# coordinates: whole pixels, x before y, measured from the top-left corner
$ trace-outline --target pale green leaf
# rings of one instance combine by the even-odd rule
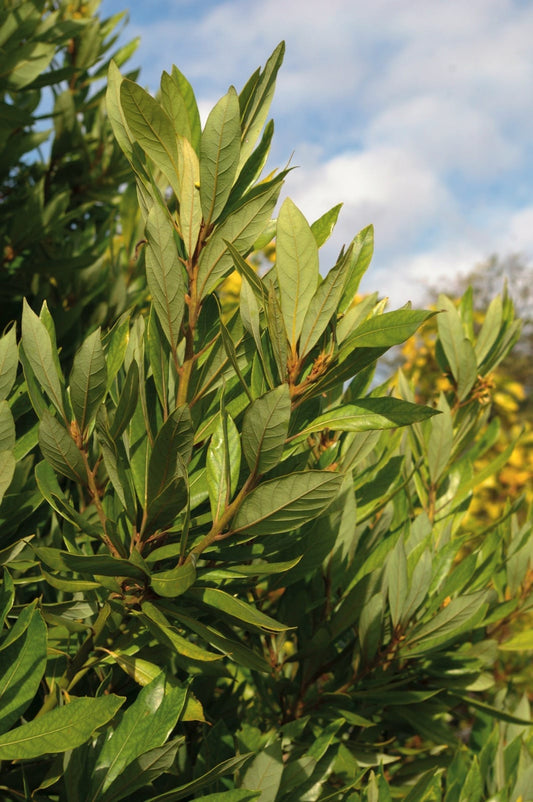
[[[200,161],[200,197],[203,216],[206,225],[216,221],[225,207],[238,170],[240,151],[240,117],[238,97],[234,87],[231,87],[226,95],[220,99],[208,116],[201,138]]]
[[[177,138],[184,138],[190,142],[191,140],[191,127],[187,105],[178,81],[164,70],[161,77],[161,106],[171,121]]]
[[[52,753],[65,752],[75,748],[88,740],[94,731],[111,720],[125,700],[121,697],[112,694],[100,697],[73,698],[68,704],[56,708],[5,734],[0,737],[0,760],[28,760]]]
[[[185,106],[187,110],[191,134],[190,141],[197,154],[200,154],[201,131],[201,123],[200,116],[194,92],[188,80],[175,65],[173,65],[171,75],[173,81],[179,89],[184,101]]]
[[[278,216],[276,246],[276,271],[280,293],[280,303],[288,340],[294,352],[302,329],[304,319],[317,287],[319,274],[318,257],[318,248],[311,230],[304,216],[288,197],[282,205]]]
[[[12,413],[7,401],[3,400],[0,403],[0,452],[8,451],[12,451],[15,445],[16,439],[16,435],[15,424]]]
[[[146,225],[146,232],[148,243],[145,256],[147,281],[152,296],[154,307],[164,333],[172,349],[176,348],[180,335],[180,328],[185,306],[185,282],[175,239],[174,227],[168,213],[158,204],[154,204],[149,213]]]
[[[176,195],[179,193],[177,147],[173,124],[159,103],[147,92],[131,80],[124,78],[120,85],[120,101],[125,120],[133,139],[153,161],[158,168],[163,172]]]
[[[303,321],[299,345],[299,354],[301,358],[309,353],[318,341],[337,309],[344,286],[349,259],[346,257],[338,261],[318,287],[309,305]]]
[[[288,432],[291,409],[291,404],[288,384],[283,384],[254,401],[246,410],[242,427],[242,444],[244,454],[251,472],[262,474],[267,472],[277,465],[281,458]]]
[[[206,463],[206,475],[213,520],[217,521],[225,510],[236,488],[239,475],[241,456],[241,450],[239,433],[231,417],[227,413],[220,415],[217,425],[212,435],[207,454]]]
[[[170,598],[174,598],[181,595],[194,584],[196,577],[196,570],[192,562],[188,562],[182,565],[178,565],[171,569],[154,573],[151,575],[151,585],[155,593],[163,597]]]
[[[431,419],[430,426],[430,433],[427,445],[427,458],[431,482],[434,484],[439,480],[445,471],[449,461],[454,441],[453,438],[453,425],[451,413],[449,407],[443,394],[441,394],[437,408],[442,413]]]
[[[343,315],[351,305],[358,290],[360,282],[369,265],[372,258],[374,247],[374,230],[372,225],[370,225],[360,231],[353,240],[350,246],[351,251],[347,277],[342,297],[339,306],[339,313]]]
[[[166,617],[159,608],[150,602],[143,602],[142,607],[145,622],[152,633],[158,640],[171,648],[178,654],[197,661],[206,662],[216,661],[221,659],[221,655],[215,654],[204,649],[193,642],[188,640],[180,635],[175,627],[172,626]],[[173,593],[172,596],[177,595]]]
[[[245,772],[242,782],[242,787],[251,790],[260,791],[259,802],[275,802],[283,773],[284,765],[281,746],[281,742],[277,740],[261,751],[256,756]]]
[[[200,171],[198,158],[192,146],[188,140],[180,136],[178,140],[179,196],[179,217],[181,234],[189,259],[193,258],[197,244],[202,218],[199,189]]]
[[[331,235],[335,226],[341,209],[343,204],[341,203],[333,207],[311,224],[311,230],[315,238],[318,248],[322,247]]]
[[[242,91],[239,97],[239,101],[241,113],[242,128],[241,165],[245,162],[254,147],[258,137],[266,121],[274,92],[276,77],[283,60],[285,49],[285,42],[280,42],[267,61],[262,71],[255,73],[251,80]]]

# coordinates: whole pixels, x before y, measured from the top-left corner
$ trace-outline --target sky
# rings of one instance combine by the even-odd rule
[[[140,35],[140,46],[128,65],[141,67],[139,83],[155,93],[162,71],[176,64],[193,86],[203,118],[232,83],[239,91],[253,71],[264,63],[281,38],[287,45],[270,114],[275,123],[274,141],[267,168],[297,166],[286,178],[285,190],[311,222],[340,201],[344,204],[330,242],[321,251],[321,271],[327,273],[343,243],[348,243],[360,229],[373,222],[375,229],[375,254],[361,289],[389,297],[391,307],[424,300],[428,287],[452,287],[454,275],[464,274],[492,254],[521,253],[526,261],[533,261],[533,0],[284,0],[129,0],[102,0],[100,12],[104,17],[129,8],[124,41]]]

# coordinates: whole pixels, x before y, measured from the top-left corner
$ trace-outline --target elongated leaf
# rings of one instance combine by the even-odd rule
[[[46,665],[47,629],[39,611],[33,606],[28,624],[21,636],[5,648],[0,651],[0,732],[5,732],[24,712],[33,699],[39,687]]]
[[[299,347],[300,358],[311,351],[320,338],[337,309],[343,289],[346,277],[346,273],[349,262],[349,255],[341,260],[331,269],[326,277],[318,287],[309,305],[303,321]]]
[[[305,316],[317,287],[319,274],[318,261],[318,248],[311,230],[304,216],[288,197],[284,202],[278,214],[276,248],[277,253],[276,270],[280,292],[280,302],[288,340],[294,352],[301,332]]]
[[[272,284],[269,289],[268,303],[266,311],[267,313],[267,319],[268,331],[280,382],[285,383],[287,376],[288,342],[278,297]]]
[[[67,579],[63,577],[51,574],[41,567],[41,573],[49,585],[59,590],[70,593],[78,593],[102,587],[99,582],[90,580],[74,579]]]
[[[48,332],[44,324],[24,300],[22,319],[22,341],[25,355],[38,382],[58,411],[62,414],[64,413],[62,394],[62,378],[58,373],[52,350],[52,343]]]
[[[64,518],[74,524],[80,529],[95,538],[100,538],[102,530],[88,520],[87,516],[80,513],[75,508],[67,499],[60,487],[55,473],[51,465],[47,461],[42,461],[35,467],[35,476],[39,490],[43,497],[54,510]]]
[[[143,89],[131,80],[124,78],[120,85],[120,101],[125,120],[134,140],[147,154],[164,174],[177,197],[179,192],[177,149],[173,124],[159,103]]]
[[[192,259],[195,251],[202,220],[202,212],[198,187],[200,179],[200,169],[197,155],[189,141],[183,137],[178,137],[179,199],[180,203],[179,215],[181,234],[188,256]]]
[[[124,698],[112,694],[97,698],[92,697],[73,699],[66,705],[56,708],[33,720],[0,736],[0,760],[24,760],[36,758],[46,754],[65,752],[75,748],[85,742],[95,730],[110,721],[124,702]]]
[[[238,431],[231,417],[227,413],[221,415],[211,438],[206,460],[206,475],[213,520],[217,521],[225,510],[235,490],[239,476],[241,456],[240,440]]]
[[[482,620],[487,608],[486,602],[487,592],[483,591],[458,597],[454,599],[430,621],[417,627],[404,644],[405,651],[411,656],[427,653],[436,648],[441,647],[463,632],[471,630]]]
[[[242,429],[242,442],[244,454],[251,472],[260,474],[265,473],[277,465],[281,458],[288,432],[291,408],[290,396],[288,385],[283,384],[254,401],[247,409],[244,417]]]
[[[242,127],[242,139],[241,164],[245,161],[253,149],[262,128],[266,121],[274,92],[277,74],[282,63],[285,51],[285,42],[280,42],[267,61],[263,70],[258,74],[256,73],[240,94],[239,101],[241,111]]]
[[[360,282],[369,265],[372,258],[374,247],[374,230],[371,224],[358,233],[351,244],[350,265],[349,263],[348,274],[342,297],[339,306],[339,313],[343,315],[351,305],[358,290]]]
[[[123,79],[115,60],[110,60],[107,79],[106,101],[107,113],[116,139],[121,149],[131,163],[133,155],[131,136],[127,126],[120,102],[120,89]]]
[[[240,150],[240,115],[238,98],[235,90],[232,86],[227,94],[219,100],[208,116],[201,139],[200,162],[200,197],[203,216],[206,224],[216,221],[223,209],[229,196],[238,169]]]
[[[278,197],[281,187],[281,180],[277,180],[261,186],[257,193],[247,200],[217,227],[208,241],[200,256],[198,275],[198,289],[199,297],[203,298],[216,287],[233,266],[233,258],[227,247],[226,242],[230,241],[241,254],[247,254],[259,235],[267,224]]]
[[[263,631],[274,632],[280,632],[289,629],[289,627],[276,621],[245,602],[221,590],[214,588],[195,588],[188,591],[188,596],[200,600],[205,604],[216,609],[221,613],[225,613],[230,616],[237,619],[241,624],[251,626]]]
[[[326,471],[307,471],[264,482],[246,497],[232,523],[232,529],[236,532],[244,531],[251,536],[288,532],[315,518],[323,512],[333,500],[342,483],[342,476]]]
[[[45,409],[39,427],[39,445],[44,457],[57,472],[75,481],[85,484],[87,483],[87,474],[82,455],[65,427]]]
[[[290,440],[294,442],[298,442],[314,432],[326,430],[357,432],[394,428],[411,424],[435,416],[439,412],[432,408],[390,397],[382,398],[371,398],[358,399],[357,404],[347,404],[323,414],[317,418]]]
[[[264,303],[266,292],[262,281],[260,277],[252,267],[240,254],[231,242],[227,241],[225,243],[231,255],[235,268],[241,276],[248,282],[260,304]]]
[[[147,802],[175,802],[208,785],[218,778],[236,770],[242,766],[252,757],[253,753],[247,753],[223,761],[210,770],[194,780],[171,791],[150,798]]]
[[[107,381],[107,374],[105,358],[101,343],[100,329],[97,329],[85,340],[75,356],[70,377],[70,399],[75,417],[81,432],[84,432],[91,421],[106,393]]]
[[[431,421],[431,431],[427,446],[427,456],[431,482],[436,483],[441,477],[446,469],[451,453],[453,445],[453,425],[452,418],[449,407],[444,396],[442,394],[437,407],[442,414],[435,416]]]
[[[77,572],[92,575],[113,576],[117,577],[124,576],[133,578],[141,581],[146,579],[146,572],[138,566],[127,560],[115,558],[109,555],[84,555],[76,554],[49,547],[33,547],[38,559],[56,571]]]
[[[178,138],[181,137],[191,141],[191,127],[187,105],[179,84],[180,83],[165,71],[161,75],[161,104],[163,109],[173,124],[174,131]]]
[[[198,155],[200,153],[201,131],[201,122],[197,104],[193,89],[187,79],[174,64],[173,64],[171,75],[173,81],[179,89],[184,101],[185,106],[187,110],[191,134],[190,141]]]
[[[190,587],[194,584],[196,577],[196,570],[192,562],[189,562],[169,570],[153,573],[151,579],[151,585],[155,593],[163,597],[170,598],[174,598],[181,595]]]
[[[421,324],[436,313],[429,311],[405,309],[395,311],[373,316],[359,326],[347,337],[343,347],[348,349],[361,348],[389,347],[403,342],[415,333]]]
[[[130,799],[133,792],[146,786],[163,773],[170,771],[175,763],[177,751],[184,743],[186,737],[182,736],[173,739],[162,746],[148,750],[127,765],[127,770],[117,777],[101,798],[101,802],[118,802],[123,799]]]
[[[15,381],[18,363],[18,351],[16,339],[16,326],[11,326],[7,333],[0,337],[0,401],[7,398],[12,388]]]
[[[136,361],[133,359],[130,365],[119,397],[117,406],[110,427],[110,435],[115,441],[119,438],[126,428],[132,417],[139,399],[139,369]]]
[[[13,605],[14,599],[14,585],[13,580],[6,566],[3,564],[2,573],[2,583],[0,586],[0,631],[4,624],[4,622]],[[3,553],[0,559],[0,564],[3,563],[2,557],[4,557]]]
[[[496,296],[491,302],[488,308],[480,331],[475,344],[476,362],[480,365],[488,354],[498,338],[500,331],[503,318],[503,306],[501,296]]]
[[[173,649],[179,654],[189,658],[203,662],[207,662],[216,661],[221,659],[221,655],[215,654],[204,649],[192,642],[181,636],[158,607],[150,602],[143,602],[142,607],[145,620],[150,630],[158,640]]]
[[[188,689],[168,684],[162,671],[159,676],[141,690],[135,701],[124,713],[115,731],[104,743],[96,762],[90,799],[96,801],[100,796],[122,772],[126,771],[128,764],[150,749],[162,746],[172,731],[184,707]]]
[[[174,235],[174,228],[167,212],[158,204],[154,204],[148,216],[146,227],[148,243],[146,250],[146,272],[148,284],[153,300],[154,307],[164,333],[172,349],[176,348],[180,334],[180,329],[185,303],[185,284]]]
[[[10,451],[0,451],[0,504],[4,496],[10,485],[14,475],[17,462],[12,452]]]

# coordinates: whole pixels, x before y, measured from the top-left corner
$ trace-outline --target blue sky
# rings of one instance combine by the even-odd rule
[[[130,65],[141,67],[140,83],[155,92],[162,71],[176,64],[191,81],[204,116],[232,83],[239,90],[254,69],[263,64],[281,38],[288,45],[271,111],[276,126],[269,167],[284,166],[290,157],[299,168],[288,175],[285,189],[311,221],[336,203],[345,202],[331,242],[320,252],[323,273],[331,266],[341,245],[371,221],[375,227],[375,256],[362,288],[389,296],[393,306],[422,299],[425,287],[466,271],[491,254],[522,253],[527,260],[533,260],[533,1],[525,0],[260,0],[102,0],[101,15],[106,16],[130,8],[125,37],[141,36],[141,44]]]

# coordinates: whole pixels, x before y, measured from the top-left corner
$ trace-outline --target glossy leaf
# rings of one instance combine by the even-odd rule
[[[371,224],[358,233],[351,244],[350,260],[347,279],[339,306],[339,313],[344,314],[351,305],[358,290],[360,282],[368,267],[372,258],[374,247],[374,229]]]
[[[220,655],[210,652],[181,636],[158,607],[150,602],[144,602],[142,606],[143,613],[146,617],[148,626],[150,630],[160,642],[167,645],[179,654],[194,660],[205,662],[217,661],[221,659]]]
[[[146,786],[162,774],[171,771],[174,765],[178,751],[185,741],[185,736],[172,739],[162,746],[149,749],[127,765],[127,770],[116,778],[101,798],[102,802],[119,802],[119,800],[131,798],[131,794],[138,789]]]
[[[293,350],[296,351],[296,344],[300,335],[305,317],[318,284],[318,248],[311,230],[304,216],[291,200],[287,198],[284,202],[278,215],[276,245],[276,271],[280,293],[280,303],[288,340]]]
[[[38,558],[53,570],[84,573],[90,575],[115,576],[124,576],[139,580],[147,579],[145,571],[128,560],[115,558],[107,554],[91,555],[81,555],[49,547],[37,547],[32,547]]]
[[[46,754],[66,752],[86,742],[94,731],[110,721],[124,702],[124,698],[112,694],[98,698],[89,697],[73,699],[67,704],[56,708],[37,718],[0,736],[0,760],[26,760],[36,758]]]
[[[174,598],[181,595],[190,587],[194,584],[196,577],[196,569],[191,561],[168,570],[153,573],[151,577],[151,585],[155,593],[163,597],[170,598]]]
[[[232,86],[227,94],[219,100],[208,116],[201,138],[200,161],[200,197],[203,216],[206,225],[216,221],[223,210],[230,193],[238,169],[240,152],[240,115],[238,98],[235,90]]]
[[[277,534],[290,531],[315,518],[327,509],[341,486],[342,476],[326,471],[295,472],[285,477],[264,482],[246,497],[232,522],[232,531],[237,532],[245,532],[249,537],[268,534]]]
[[[146,250],[146,272],[148,284],[153,300],[154,307],[163,331],[172,349],[176,348],[180,335],[180,328],[185,306],[185,285],[182,266],[180,262],[174,235],[174,227],[167,212],[158,204],[154,204],[148,216],[146,227],[148,243]]]
[[[184,707],[188,689],[168,684],[162,671],[159,676],[140,691],[134,703],[127,708],[113,734],[105,741],[96,761],[91,792],[89,799],[96,801],[123,772],[127,772],[127,766],[146,751],[163,745],[173,729]]]
[[[288,385],[283,384],[254,401],[246,410],[242,426],[242,444],[244,454],[251,472],[259,474],[265,473],[277,465],[281,458],[287,437],[291,410],[291,405]]]
[[[47,629],[39,610],[30,607],[31,616],[26,627],[20,636],[0,651],[0,732],[4,732],[9,729],[24,712],[33,699],[39,687],[46,665]]]
[[[177,802],[192,793],[210,784],[215,780],[238,769],[246,763],[252,755],[252,753],[246,753],[228,759],[223,761],[196,779],[171,791],[150,798],[147,802]]]
[[[240,600],[217,588],[197,588],[189,590],[188,595],[192,598],[200,600],[205,604],[218,610],[238,620],[243,625],[251,626],[262,631],[273,632],[281,632],[290,628],[266,615],[250,605]]]
[[[382,398],[369,397],[356,400],[358,404],[346,404],[320,416],[310,423],[291,439],[298,442],[312,433],[329,429],[335,431],[359,432],[371,430],[393,428],[407,425],[424,420],[439,413],[432,408],[390,397]]]
[[[105,358],[101,343],[100,329],[97,329],[86,339],[74,357],[73,367],[70,376],[70,398],[73,411],[80,430],[83,433],[92,420],[106,392],[107,382],[107,374]]]

